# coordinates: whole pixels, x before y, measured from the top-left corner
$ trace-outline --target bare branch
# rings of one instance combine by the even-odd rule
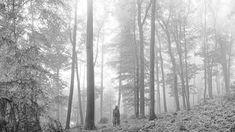
[[[150,2],[147,8],[146,9],[145,14],[143,20],[141,24],[143,25],[145,22],[147,18],[148,13],[152,3],[151,0],[150,1]]]

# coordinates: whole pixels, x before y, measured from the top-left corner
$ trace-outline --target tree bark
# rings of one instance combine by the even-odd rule
[[[76,54],[76,42],[77,26],[77,0],[75,0],[75,17],[74,22],[73,37],[72,44],[73,42],[72,57],[72,62],[71,75],[70,90],[69,96],[68,109],[67,114],[66,127],[64,128],[69,129],[70,127],[70,120],[71,116],[72,102],[73,97],[74,81],[74,75]]]
[[[155,49],[154,51],[155,47],[155,8],[156,0],[152,0],[151,21],[151,32],[150,49],[150,115],[149,120],[152,120],[156,118],[154,107],[155,107],[155,101],[154,96],[155,98],[155,94],[154,81],[155,83],[154,76],[154,70],[155,66],[154,68],[155,62],[154,63],[155,55]],[[159,86],[158,88],[158,93],[159,91]]]
[[[86,117],[84,129],[87,130],[91,130],[95,129],[94,116],[95,118],[95,106],[94,89],[94,77],[93,52],[93,0],[87,0],[87,43],[86,47],[87,53],[87,100]]]

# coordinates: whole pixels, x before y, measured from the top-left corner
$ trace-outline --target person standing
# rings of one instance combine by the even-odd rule
[[[118,106],[115,106],[115,109],[113,111],[113,126],[121,125],[120,124],[120,112]]]

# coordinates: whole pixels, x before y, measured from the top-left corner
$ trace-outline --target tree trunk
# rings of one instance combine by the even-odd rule
[[[217,65],[216,70],[217,70],[216,77],[216,86],[217,92],[217,96],[220,96],[221,95],[220,86],[220,78],[219,71],[219,67]]]
[[[204,0],[204,33],[203,40],[204,38],[203,43],[203,47],[204,61],[204,101],[206,100],[206,96],[207,84],[207,48],[206,44],[207,38],[206,27],[207,23],[206,18],[207,11],[206,10],[206,0]]]
[[[83,115],[85,115],[85,114],[86,108],[85,110],[86,102],[86,97],[85,93],[86,87],[85,88],[86,84],[85,85],[86,81],[86,66],[84,63],[83,76],[83,86],[82,99],[82,104],[83,108],[82,106],[83,110]]]
[[[77,0],[76,0],[75,5],[75,17],[74,22],[73,37],[72,44],[73,42],[72,56],[72,60],[71,75],[70,90],[69,96],[68,109],[67,114],[66,127],[64,128],[69,129],[70,127],[70,120],[71,116],[72,102],[73,97],[74,81],[74,75],[76,54],[76,42],[77,26]]]
[[[157,34],[159,45],[159,50],[160,64],[161,70],[162,80],[163,94],[163,100],[164,108],[164,112],[167,112],[166,95],[165,89],[166,91],[165,84],[165,79],[164,68],[163,64],[164,65],[162,54],[162,51],[160,38],[158,34],[158,30],[157,32]]]
[[[157,112],[160,113],[161,113],[161,102],[160,93],[160,89],[159,74],[159,61],[158,52],[159,52],[157,48],[157,46],[155,52],[156,50],[156,67],[155,65],[156,69],[156,74],[157,88],[157,93],[156,97],[157,101]]]
[[[144,62],[145,64],[144,59],[144,43],[143,26],[141,20],[141,1],[139,0],[137,0],[138,10],[138,21],[139,35],[140,41],[139,46],[140,44],[139,48],[140,52],[140,78],[139,82],[140,80],[140,86],[139,84],[140,88],[140,118],[144,118],[145,116],[145,101],[144,97],[145,95],[144,78]]]
[[[156,118],[154,107],[155,107],[155,102],[154,95],[155,97],[154,82],[155,82],[154,77],[154,64],[155,52],[154,54],[155,50],[154,51],[155,47],[155,7],[156,9],[155,4],[156,1],[154,0],[152,0],[152,8],[151,12],[152,10],[151,17],[151,34],[150,51],[150,115],[149,120],[152,120]],[[158,93],[159,91],[159,86],[158,88]]]
[[[221,63],[223,71],[224,81],[226,94],[227,95],[231,94],[229,92],[229,87],[228,72],[228,64],[227,55],[227,51],[226,53],[227,48],[226,44],[225,44],[221,42],[220,41],[220,46],[222,61],[221,59],[222,62]]]
[[[185,73],[186,87],[186,96],[187,110],[190,110],[191,109],[190,104],[190,95],[189,84],[188,69],[188,60],[187,62],[188,56],[188,50],[187,46],[186,33],[185,24],[184,26],[184,43],[185,53],[184,51],[185,55]]]
[[[103,115],[103,88],[104,90],[103,85],[103,61],[104,57],[103,46],[105,44],[102,44],[101,49],[101,91],[100,95],[101,93],[100,98],[100,119],[102,119]],[[104,40],[103,41],[104,43]]]
[[[121,78],[122,80],[121,75],[121,67],[120,65],[119,78],[119,82],[118,95],[118,107],[120,110],[121,98],[121,92],[122,82]]]
[[[231,76],[231,72],[230,74],[231,68],[231,62],[232,58],[231,60],[232,55],[233,43],[233,39],[231,34],[229,46],[228,60],[228,85],[230,86],[228,86],[230,89]]]
[[[79,110],[81,125],[83,125],[84,124],[83,115],[82,109],[81,98],[80,81],[78,70],[78,59],[76,54],[76,72],[77,80],[78,94],[78,102],[79,106],[78,104],[79,108]]]
[[[139,52],[138,52],[139,50],[138,45],[136,41],[136,2],[135,0],[134,8],[133,8],[135,13],[134,14],[134,24],[133,29],[134,35],[134,39],[135,55],[135,98],[134,96],[135,100],[134,104],[135,110],[135,117],[138,118],[139,118],[139,58],[138,56]]]
[[[210,99],[214,98],[213,97],[212,84],[212,65],[211,67],[212,64],[211,62],[211,65],[208,66],[208,94]]]
[[[58,79],[57,82],[58,98],[59,97],[58,99],[60,99],[60,93],[59,80],[59,74],[60,70],[57,66],[56,72],[57,78]],[[60,104],[58,100],[57,105],[57,110],[56,117],[57,115],[57,120],[60,121]]]
[[[86,117],[84,129],[88,130],[92,130],[95,129],[94,116],[95,118],[95,106],[94,89],[94,73],[93,56],[93,0],[87,0],[87,43],[86,47],[87,53],[87,100]]]
[[[168,52],[170,56],[172,64],[172,67],[174,79],[174,94],[176,106],[176,111],[179,111],[180,109],[179,99],[178,94],[177,79],[177,77],[176,64],[174,56],[172,52],[172,47],[171,42],[170,35],[168,31],[166,31],[167,36],[168,48]]]

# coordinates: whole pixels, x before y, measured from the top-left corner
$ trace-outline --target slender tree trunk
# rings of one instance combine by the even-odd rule
[[[137,0],[138,10],[138,19],[139,35],[140,41],[139,46],[140,44],[139,48],[140,52],[140,78],[139,82],[140,80],[140,86],[139,84],[140,88],[140,118],[144,118],[145,116],[145,96],[144,98],[145,94],[144,79],[144,62],[145,64],[144,59],[144,43],[143,26],[141,20],[141,1],[139,0]]]
[[[83,115],[82,109],[81,96],[80,84],[80,80],[78,70],[78,63],[77,54],[76,57],[76,72],[77,80],[78,94],[78,100],[79,112],[81,124],[82,126],[84,124]]]
[[[212,66],[212,62],[208,67],[208,94],[210,99],[214,98],[213,97],[212,84],[212,68],[211,64]]]
[[[203,47],[204,61],[204,101],[206,100],[206,96],[207,84],[207,48],[206,43],[207,39],[207,35],[206,31],[207,33],[206,27],[207,23],[206,16],[207,13],[206,8],[206,0],[204,0],[204,34],[203,39],[204,37],[203,43]]]
[[[102,44],[101,49],[101,89],[100,104],[100,119],[102,119],[103,115],[103,88],[104,90],[103,83],[103,64],[104,56],[103,45],[105,44]],[[104,40],[103,41],[104,43]]]
[[[226,44],[220,42],[220,47],[222,58],[222,62],[221,63],[223,71],[224,80],[226,95],[227,95],[231,94],[229,92],[229,86],[228,73],[229,75],[228,70],[228,64],[227,55],[227,51],[226,53],[227,48]]]
[[[86,108],[85,110],[86,102],[86,97],[85,93],[86,87],[85,88],[86,84],[85,85],[86,81],[86,66],[84,63],[83,76],[83,86],[82,99],[82,104],[83,108],[82,106],[83,110],[83,115],[85,115],[85,114]]]
[[[155,66],[154,68],[155,49],[154,51],[155,47],[155,10],[156,0],[152,0],[152,5],[151,12],[152,10],[151,17],[151,32],[150,53],[150,115],[149,120],[152,120],[156,118],[154,107],[155,107],[155,100],[154,98],[155,94],[154,81],[155,83],[154,76],[154,70]],[[158,88],[158,93],[159,91],[159,86]]]
[[[233,45],[233,39],[231,34],[229,46],[228,60],[228,85],[230,86],[228,86],[230,89],[231,74],[230,72],[231,70],[231,60]]]
[[[155,50],[156,52],[156,67],[155,65],[156,70],[156,74],[157,88],[157,93],[156,97],[157,101],[157,112],[160,113],[161,113],[161,102],[160,93],[160,89],[159,74],[159,59],[158,55],[159,51],[158,52],[157,45]]]
[[[139,118],[139,61],[138,52],[137,54],[138,50],[138,47],[136,42],[136,95],[135,93],[136,99],[136,104],[135,102],[136,106],[136,114],[135,112],[136,118]]]
[[[139,118],[139,58],[138,56],[139,52],[138,52],[139,50],[138,45],[136,41],[136,0],[134,2],[134,24],[133,29],[134,35],[134,39],[135,55],[135,103],[134,101],[135,105],[134,105],[135,107],[135,117],[138,118]]]
[[[157,36],[159,45],[159,52],[160,62],[161,72],[162,80],[163,94],[163,100],[164,108],[164,112],[167,112],[166,95],[166,92],[165,81],[164,66],[163,67],[164,64],[162,55],[162,51],[160,37],[158,34],[158,30],[157,32]]]
[[[92,130],[95,129],[95,122],[94,124],[95,118],[95,107],[94,88],[94,77],[93,52],[93,0],[87,0],[87,43],[86,47],[87,51],[87,101],[86,116],[85,125],[84,129],[88,130]]]
[[[58,96],[59,98],[57,99],[60,99],[60,93],[59,80],[59,73],[60,71],[58,67],[56,70],[57,80],[58,78],[57,83]],[[60,121],[60,104],[61,103],[57,102],[57,112],[56,117],[57,115],[57,120]]]
[[[121,67],[120,65],[119,78],[119,83],[118,96],[118,107],[120,110],[121,98],[121,92],[122,82],[121,78],[122,80],[121,73]]]
[[[228,71],[226,62],[225,61],[223,65],[222,63],[224,77],[225,87],[226,95],[229,95],[229,90],[228,77]]]
[[[72,44],[73,42],[72,56],[72,60],[71,75],[70,90],[69,96],[68,109],[67,114],[66,127],[64,128],[69,129],[70,127],[70,120],[71,116],[72,102],[73,97],[74,81],[74,75],[76,54],[76,37],[77,31],[76,33],[77,29],[77,0],[74,1],[76,1],[75,4],[75,17],[74,22],[73,37]]]
[[[219,71],[219,67],[217,65],[216,70],[217,70],[216,77],[216,84],[217,92],[217,96],[220,96],[221,95],[220,86],[220,78]]]
[[[190,110],[191,109],[190,104],[190,93],[189,84],[188,69],[188,60],[187,62],[188,58],[188,50],[187,46],[186,33],[185,24],[184,26],[184,45],[185,53],[184,51],[185,55],[185,73],[186,87],[186,96],[187,110]]]

